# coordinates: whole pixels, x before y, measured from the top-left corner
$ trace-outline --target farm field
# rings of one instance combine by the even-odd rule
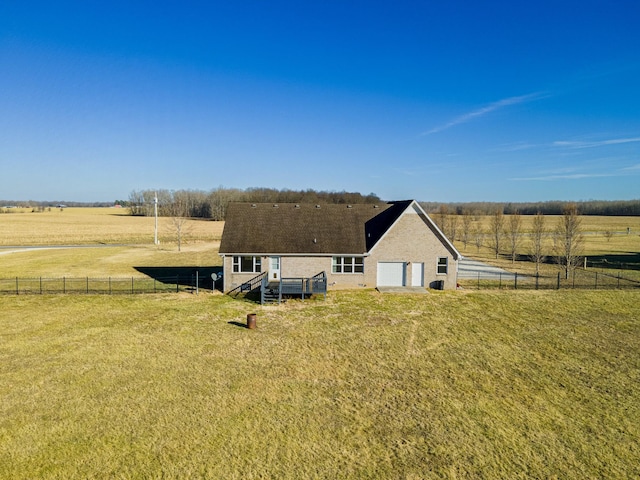
[[[633,291],[436,292],[431,295],[385,295],[370,291],[332,292],[326,300],[292,301],[277,307],[263,307],[217,294],[121,296],[63,295],[3,296],[0,328],[0,478],[524,478],[637,478],[640,474],[637,457],[640,446],[640,308],[640,293]],[[248,313],[257,313],[258,328],[250,331],[242,327]]]
[[[129,215],[126,209],[104,208],[66,208],[41,212],[19,209],[14,213],[0,214],[0,246],[74,245],[127,244],[140,244],[153,245],[154,237],[154,217],[138,217]],[[187,220],[183,230],[183,240],[187,243],[202,241],[220,241],[223,223],[197,220]],[[176,244],[176,234],[170,218],[159,217],[158,235],[161,244]]]
[[[640,252],[640,217],[616,217],[594,216],[581,216],[582,229],[584,233],[584,252],[586,256],[612,255],[634,253]],[[496,256],[486,245],[477,248],[472,237],[466,246],[460,241],[456,239],[455,246],[464,254],[477,257],[481,256],[489,259]],[[528,235],[532,230],[533,216],[526,216],[521,216],[522,224],[522,239],[517,253],[524,258],[528,255]],[[481,228],[485,235],[489,235],[490,216],[479,216],[474,225]],[[547,215],[545,219],[546,228],[551,232],[561,220],[560,216]],[[504,227],[508,226],[509,216],[505,214]],[[548,246],[550,251],[552,242],[549,237]],[[508,239],[504,238],[504,244],[506,250]],[[611,232],[612,236],[607,238],[606,232]]]
[[[126,211],[109,208],[68,208],[63,211],[53,210],[49,212],[0,214],[0,277],[46,277],[81,276],[101,277],[114,276],[131,277],[143,277],[139,267],[153,267],[218,266],[222,264],[217,252],[223,229],[223,222],[188,220],[183,228],[182,246],[178,252],[175,230],[169,218],[159,218],[159,246],[154,245],[154,218],[127,216]],[[18,249],[9,247],[18,246],[64,246],[84,246],[88,248]]]
[[[615,279],[618,275],[633,281],[640,281],[640,217],[621,217],[581,216],[583,235],[583,254],[586,258],[588,267],[586,271],[579,270],[585,278],[598,272]],[[499,267],[511,272],[517,272],[524,275],[535,275],[535,264],[529,260],[530,248],[530,234],[533,216],[521,216],[522,224],[521,237],[517,251],[517,259],[514,263],[506,253],[508,240],[505,236],[503,240],[504,249],[499,258],[495,259],[495,252],[487,245],[490,220],[490,216],[478,216],[474,225],[480,228],[487,236],[481,246],[476,246],[473,238],[465,245],[460,239],[454,242],[455,246],[464,256],[482,261]],[[540,275],[550,278],[555,277],[560,270],[558,266],[553,260],[553,241],[550,233],[544,242],[547,257],[540,269]],[[547,228],[551,233],[560,220],[561,216],[545,216]],[[509,216],[505,214],[505,226],[508,226]],[[463,285],[473,285],[473,282],[462,282]],[[605,232],[612,232],[610,236]]]

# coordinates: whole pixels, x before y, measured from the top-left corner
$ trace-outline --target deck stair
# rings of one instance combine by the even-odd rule
[[[261,304],[279,304],[281,301],[280,282],[267,282],[265,287],[263,287],[261,295]]]

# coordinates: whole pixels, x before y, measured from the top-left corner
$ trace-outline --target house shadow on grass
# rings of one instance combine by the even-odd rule
[[[587,258],[587,262],[588,266],[593,267],[610,268],[626,270],[640,270],[640,253],[628,252],[627,253],[589,256]]]
[[[141,273],[163,284],[178,285],[187,288],[196,286],[196,277],[198,282],[198,288],[211,290],[222,289],[222,266],[211,266],[209,267],[197,266],[157,267],[136,266],[135,269]],[[212,280],[212,274],[216,274],[217,280]]]

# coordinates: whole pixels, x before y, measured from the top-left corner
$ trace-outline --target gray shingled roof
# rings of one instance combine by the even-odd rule
[[[306,204],[297,204],[231,203],[228,207],[219,253],[227,254],[363,254],[369,251],[411,203],[411,200],[378,205],[366,204],[341,205],[331,204],[316,205]]]

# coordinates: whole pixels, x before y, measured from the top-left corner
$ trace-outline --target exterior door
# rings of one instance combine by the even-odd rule
[[[377,286],[405,286],[405,276],[406,264],[403,262],[379,262],[377,266]]]
[[[411,263],[412,271],[412,286],[417,287],[424,287],[424,263]]]
[[[280,281],[280,257],[274,256],[276,257],[269,257],[269,281]]]

